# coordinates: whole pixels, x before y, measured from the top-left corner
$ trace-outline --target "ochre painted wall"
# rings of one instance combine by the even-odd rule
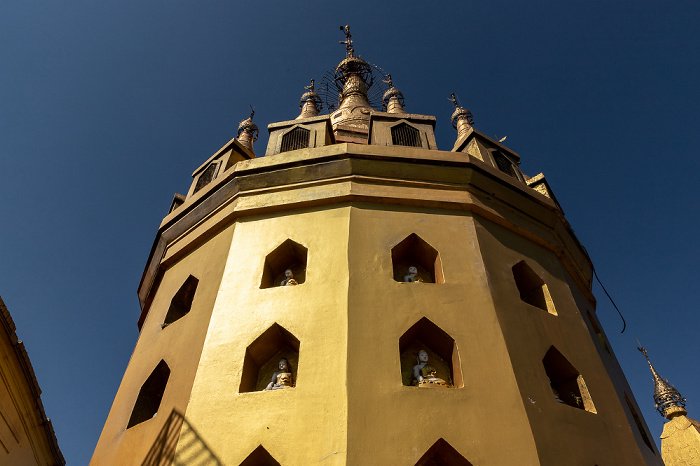
[[[185,417],[224,465],[239,465],[260,443],[282,465],[304,465],[313,464],[344,465],[347,448],[347,326],[348,228],[351,208],[339,207],[244,219],[237,223],[219,294],[215,304],[204,349]],[[300,340],[299,365],[295,368],[298,384],[292,389],[263,392],[238,393],[246,347],[276,322]],[[265,257],[288,238],[309,249],[306,280],[302,285],[259,289]],[[178,455],[189,447],[182,440],[178,446]]]
[[[90,464],[97,465],[128,465],[141,464],[156,441],[164,424],[173,410],[184,413],[187,405],[214,303],[228,254],[234,227],[230,226],[223,230],[166,270],[158,288],[154,299],[97,445]],[[167,363],[171,372],[157,415],[151,419],[126,429],[134,405],[142,385],[162,359]],[[161,328],[172,299],[190,274],[199,279],[197,290],[189,313],[166,327]]]

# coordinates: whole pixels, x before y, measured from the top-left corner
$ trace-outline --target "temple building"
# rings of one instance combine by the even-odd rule
[[[304,466],[309,465],[659,465],[663,463],[598,318],[592,288],[593,266],[542,174],[530,178],[521,171],[519,154],[475,129],[474,119],[453,94],[451,107],[435,105],[442,125],[449,118],[457,134],[447,150],[439,150],[435,136],[436,116],[410,113],[410,102],[399,89],[401,83],[357,55],[349,29],[345,26],[345,56],[319,87],[312,80],[288,120],[268,124],[269,137],[264,157],[256,157],[254,146],[259,131],[253,113],[239,124],[237,135],[196,169],[187,195],[176,195],[157,232],[137,293],[141,304],[140,335],[96,447],[91,465],[223,464]]]
[[[661,437],[661,452],[663,460],[666,466],[700,466],[700,422],[687,416],[687,412],[685,408],[687,400],[665,379],[658,374],[648,357],[647,352],[643,347],[637,348],[643,353],[651,370],[654,383],[654,391],[653,395],[656,410],[668,421],[664,426]]]
[[[24,344],[18,338],[14,322],[3,300],[0,299],[0,376],[0,465],[17,466],[65,466],[65,460],[58,445],[51,421],[47,418],[40,395],[41,391]]]

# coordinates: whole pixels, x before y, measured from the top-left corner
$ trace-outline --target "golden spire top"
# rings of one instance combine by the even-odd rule
[[[300,100],[300,109],[302,110],[300,114],[296,119],[302,119],[317,116],[320,110],[322,110],[322,101],[319,95],[314,90],[316,80],[312,79],[310,85],[304,87],[307,91],[302,96]]]
[[[451,117],[452,126],[458,131],[458,138],[462,137],[473,126],[474,122],[472,113],[468,110],[460,106],[455,93],[451,93],[451,97],[447,100],[451,100],[456,108]]]
[[[673,385],[659,375],[648,358],[647,351],[640,345],[637,349],[644,355],[651,370],[654,382],[654,400],[656,410],[665,418],[670,419],[678,415],[683,415],[687,414],[685,407],[686,399],[682,397]]]
[[[383,109],[389,113],[405,113],[404,109],[405,103],[403,94],[397,89],[393,85],[392,79],[390,74],[388,74],[387,79],[382,81],[389,85],[389,89],[384,94],[382,99]]]
[[[347,40],[338,42],[346,46],[346,58],[354,57],[354,50],[353,45],[352,36],[350,32],[350,26],[348,25],[340,26],[340,30],[344,32],[346,39]]]
[[[251,112],[250,117],[240,122],[238,128],[237,138],[240,143],[254,153],[253,144],[257,139],[259,135],[259,130],[256,124],[252,122],[255,111],[251,104]]]

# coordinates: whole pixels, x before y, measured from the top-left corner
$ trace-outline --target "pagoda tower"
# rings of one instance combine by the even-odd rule
[[[458,134],[452,150],[438,150],[434,133],[436,117],[409,113],[402,93],[386,75],[355,54],[349,27],[344,27],[346,55],[333,72],[338,99],[321,112],[321,99],[311,84],[288,120],[268,125],[269,138],[264,157],[256,158],[253,147],[258,131],[251,117],[240,124],[238,135],[196,169],[188,194],[176,196],[159,228],[138,291],[141,306],[140,335],[92,458],[92,465],[172,464],[289,465],[662,465],[661,458],[596,315],[592,284],[593,266],[542,174],[530,178],[520,170],[520,155],[475,129],[473,116],[453,97],[452,123]]]

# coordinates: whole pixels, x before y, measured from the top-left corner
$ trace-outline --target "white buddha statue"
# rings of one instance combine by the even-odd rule
[[[298,283],[293,277],[293,273],[291,269],[287,269],[286,271],[285,269],[285,277],[280,284],[282,286],[286,286],[297,285]]]
[[[404,276],[404,282],[408,282],[417,283],[423,282],[423,280],[417,276],[418,272],[417,267],[411,265],[408,269],[408,274]]]
[[[429,359],[429,354],[424,350],[420,350],[417,356],[417,360],[418,364],[415,365],[413,369],[414,380],[413,384],[419,386],[434,385],[446,386],[446,382],[442,379],[437,377],[437,372],[436,368],[428,363]]]

